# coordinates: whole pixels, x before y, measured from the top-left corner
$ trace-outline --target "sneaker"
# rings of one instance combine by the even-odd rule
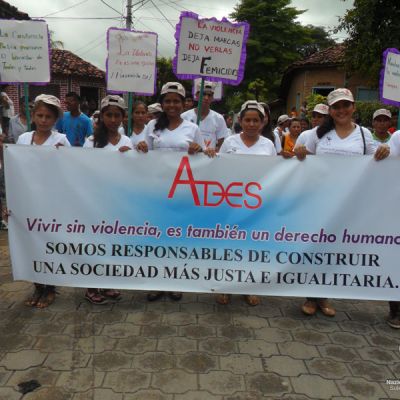
[[[301,309],[304,314],[309,315],[313,315],[316,313],[317,309],[317,305],[316,301],[308,300],[302,305]]]
[[[389,326],[395,329],[400,329],[400,317],[396,316],[394,317],[390,315],[387,319],[386,321]]]
[[[317,304],[321,311],[325,316],[334,317],[336,313],[335,309],[329,303],[327,299],[319,299],[318,301],[317,299]]]

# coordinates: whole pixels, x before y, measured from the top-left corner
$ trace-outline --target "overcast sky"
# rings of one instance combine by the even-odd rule
[[[28,13],[30,17],[44,17],[48,22],[49,28],[54,31],[54,39],[64,42],[64,49],[69,50],[104,70],[106,57],[106,32],[109,27],[125,27],[125,21],[121,18],[121,14],[126,14],[126,6],[127,0],[76,0],[43,0],[37,1],[15,0],[8,0],[9,3],[15,6],[21,11]],[[133,22],[135,30],[153,31],[159,34],[159,56],[171,57],[174,53],[175,46],[174,31],[181,11],[188,10],[195,12],[203,17],[215,17],[219,19],[231,13],[239,0],[132,0],[133,4],[138,4],[134,7]],[[352,7],[353,0],[292,0],[293,7],[307,11],[299,18],[301,23],[323,26],[327,29],[332,29],[337,25],[339,16],[343,16],[346,10]],[[344,36],[339,34],[332,36],[340,41]],[[102,19],[76,19],[78,18],[104,18]]]

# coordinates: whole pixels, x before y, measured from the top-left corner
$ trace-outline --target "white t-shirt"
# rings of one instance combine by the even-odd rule
[[[223,139],[229,136],[228,129],[226,125],[225,121],[222,115],[212,110],[210,110],[207,116],[202,120],[200,122],[199,128],[204,140],[204,144],[206,148],[215,148],[217,143],[219,139]],[[197,114],[193,108],[181,114],[181,118],[185,120],[189,121],[195,124],[197,123]]]
[[[65,134],[59,133],[58,131],[52,130],[50,135],[48,138],[42,145],[47,146],[55,146],[59,144],[64,146],[69,147],[71,146]],[[26,132],[22,134],[19,136],[16,144],[31,145],[36,145],[36,144],[32,142],[32,138],[35,131],[29,131],[31,132]]]
[[[145,141],[146,143],[150,142],[148,141],[148,137],[146,135],[146,125],[143,130],[138,134],[136,134],[133,130],[130,139],[133,146],[135,148],[139,142]]]
[[[277,154],[275,147],[271,140],[264,137],[260,135],[258,141],[249,147],[244,143],[242,139],[240,134],[236,134],[238,135],[233,135],[225,139],[220,149],[219,153],[243,154],[264,155],[271,156]]]
[[[282,144],[281,139],[279,135],[279,133],[274,130],[273,132],[275,139],[274,146],[275,144],[276,153],[280,153],[282,150]]]
[[[390,155],[393,156],[400,156],[400,130],[399,130],[395,132],[394,132],[391,137],[388,143],[390,148]]]
[[[168,151],[188,151],[190,143],[197,143],[204,149],[206,148],[199,129],[197,125],[185,120],[174,130],[167,129],[154,131],[154,127],[157,121],[158,120],[151,120],[145,128],[145,135],[148,139],[149,149]]]
[[[320,139],[317,136],[316,129],[311,136],[309,136],[306,142],[306,146],[308,151],[314,154],[328,154],[351,155],[364,155],[364,144],[360,128],[357,124],[352,133],[343,139],[339,137],[334,129],[328,132]],[[377,148],[377,146],[374,141],[371,133],[368,129],[363,127],[363,129],[365,140],[365,154],[370,155],[374,154]]]
[[[130,138],[124,135],[120,135],[120,138],[118,143],[114,145],[112,143],[108,143],[104,148],[105,149],[118,151],[121,147],[126,146],[130,148],[130,149],[134,149],[131,141]],[[83,147],[86,148],[93,148],[94,146],[94,136],[92,135],[86,139],[84,144]]]
[[[313,128],[312,129],[303,131],[298,137],[295,144],[295,147],[302,145],[306,145],[308,139],[315,135],[316,135],[316,133],[317,127]]]

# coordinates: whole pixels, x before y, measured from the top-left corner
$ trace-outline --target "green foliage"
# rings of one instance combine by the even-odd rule
[[[368,102],[356,101],[356,108],[355,117],[360,120],[361,125],[369,127],[372,126],[372,117],[374,112],[378,109],[384,108],[389,109],[392,113],[398,110],[394,107],[385,105],[379,102]]]
[[[290,64],[334,43],[325,30],[321,27],[315,27],[311,25],[303,26],[296,19],[305,11],[299,10],[291,6],[291,0],[241,0],[230,17],[237,21],[247,21],[250,25],[250,34],[247,46],[247,56],[244,80],[239,88],[241,92],[254,92],[254,83],[261,79],[264,83],[264,91],[257,90],[256,96],[267,96],[271,99],[275,98],[279,89],[283,73]]]
[[[349,37],[345,42],[346,46],[345,62],[347,71],[356,72],[369,79],[370,85],[377,87],[379,80],[379,74],[381,67],[383,51],[387,48],[400,46],[400,8],[398,0],[354,0],[354,6],[341,18],[340,23],[336,31],[345,31]]]
[[[326,97],[319,94],[312,94],[308,96],[306,100],[307,102],[307,115],[309,120],[311,120],[312,114],[312,112],[315,106],[320,103],[327,104],[326,101]]]

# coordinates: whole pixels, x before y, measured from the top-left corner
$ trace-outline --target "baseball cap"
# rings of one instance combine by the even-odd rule
[[[176,93],[182,96],[183,97],[185,97],[185,89],[182,84],[181,84],[177,82],[168,82],[162,86],[161,92],[161,96],[162,95],[169,93]]]
[[[354,99],[353,95],[350,90],[349,90],[345,88],[341,88],[334,90],[328,94],[327,98],[327,102],[329,106],[330,106],[341,100],[349,101],[353,103],[354,103]]]
[[[329,114],[329,107],[327,105],[320,103],[318,105],[317,103],[312,111],[320,114],[327,115]]]
[[[148,113],[153,114],[157,113],[161,113],[163,111],[160,103],[154,103],[148,106]]]
[[[386,109],[379,109],[375,111],[373,115],[373,119],[375,119],[377,117],[382,115],[387,117],[391,119],[392,117],[392,115],[390,111]]]
[[[61,103],[59,99],[52,95],[42,94],[40,95],[39,95],[35,98],[34,103],[36,103],[40,101],[46,104],[52,105],[56,107],[57,108],[59,117],[63,117],[63,111],[61,107]]]
[[[244,103],[243,104],[241,108],[240,113],[248,109],[253,109],[259,111],[264,117],[265,115],[265,111],[263,107],[255,100],[249,100]]]
[[[116,106],[120,108],[125,111],[126,109],[125,103],[123,98],[117,95],[108,95],[102,99],[100,109],[101,110],[108,106]]]
[[[282,124],[290,119],[288,115],[285,114],[280,116],[279,117],[277,121],[278,125]]]
[[[215,85],[213,82],[205,81],[204,82],[204,91],[210,92],[214,93],[215,89]],[[196,93],[200,92],[201,86],[201,81],[196,83]]]

